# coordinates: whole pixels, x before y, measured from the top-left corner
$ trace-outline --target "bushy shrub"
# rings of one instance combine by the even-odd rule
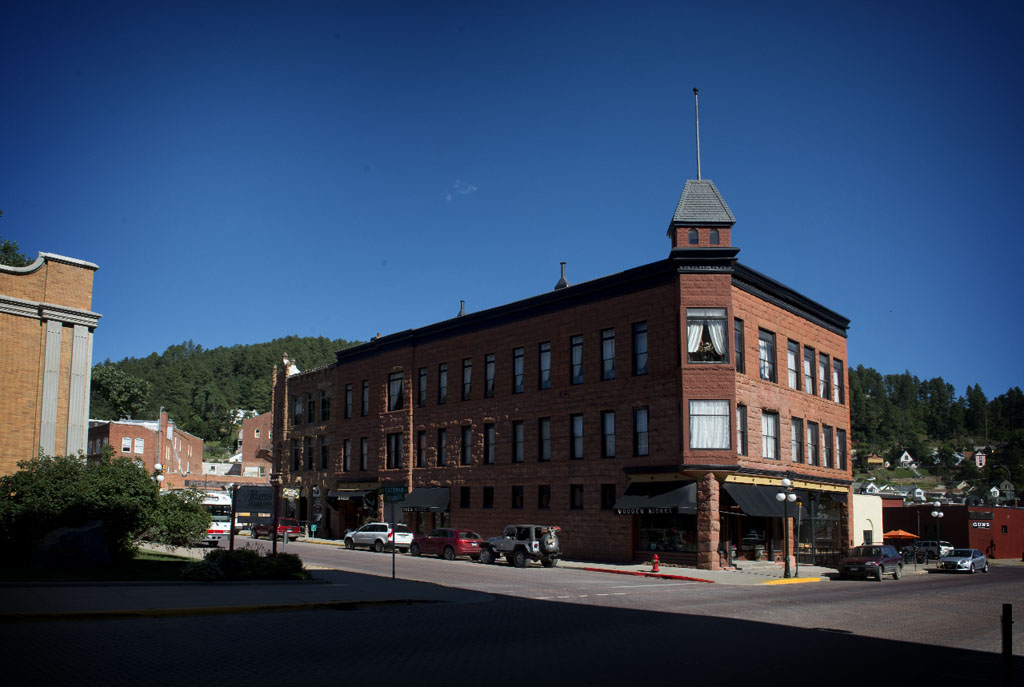
[[[103,520],[106,543],[112,559],[125,560],[134,554],[136,541],[151,525],[159,501],[159,488],[143,466],[123,457],[113,458],[107,453],[91,463],[80,456],[41,456],[37,459],[19,462],[17,472],[0,477],[0,545],[15,556],[27,556],[47,533],[62,527],[79,527],[95,520]]]
[[[277,554],[263,553],[254,549],[243,548],[234,550],[218,549],[209,552],[203,560],[191,563],[184,568],[181,575],[182,579],[198,581],[233,580],[286,580],[307,579],[309,575],[304,569],[300,558],[293,554],[281,553]]]
[[[203,540],[211,521],[211,516],[203,506],[204,494],[194,489],[162,492],[149,527],[145,534],[147,540],[164,545],[186,547]]]

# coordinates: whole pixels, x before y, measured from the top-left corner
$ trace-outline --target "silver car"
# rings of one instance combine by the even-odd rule
[[[985,573],[988,573],[988,563],[987,558],[983,553],[976,549],[954,549],[951,553],[941,558],[938,565],[939,569],[946,571],[950,571],[975,573],[978,570]]]
[[[399,551],[405,552],[409,550],[414,535],[407,525],[399,523],[392,528],[390,524],[382,522],[375,522],[364,525],[356,530],[351,530],[346,533],[344,540],[347,549],[353,549],[359,546],[365,546],[379,552],[390,550],[395,543]]]

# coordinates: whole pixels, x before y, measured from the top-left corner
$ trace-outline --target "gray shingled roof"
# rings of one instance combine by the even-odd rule
[[[687,180],[673,218],[673,222],[685,225],[734,224],[736,220],[713,182],[706,180]]]

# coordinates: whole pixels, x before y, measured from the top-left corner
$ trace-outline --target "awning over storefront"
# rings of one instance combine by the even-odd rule
[[[778,487],[750,484],[725,482],[724,486],[726,491],[746,515],[757,517],[785,517],[785,506],[775,495],[781,491]],[[794,490],[797,498],[803,502],[805,513],[808,500],[807,492],[802,490]],[[789,508],[789,516],[796,516],[798,511],[795,503],[790,503]]]
[[[628,515],[637,514],[668,513],[696,514],[696,483],[692,481],[658,481],[656,482],[634,482],[629,485],[624,493],[613,506],[614,513]]]
[[[444,513],[449,510],[450,487],[419,487],[412,490],[406,497],[404,501],[398,503],[403,511]]]

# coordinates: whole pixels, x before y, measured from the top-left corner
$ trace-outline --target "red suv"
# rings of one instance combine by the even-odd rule
[[[292,518],[279,518],[276,530],[276,536],[279,538],[287,537],[291,540],[297,539],[301,534],[301,529],[296,519]],[[251,536],[258,539],[261,536],[270,537],[272,527],[269,521],[260,523],[254,523],[251,527]]]
[[[410,552],[414,557],[423,554],[432,554],[440,556],[447,560],[452,560],[458,556],[468,556],[474,560],[479,559],[482,537],[473,531],[446,528],[432,530],[428,535],[417,534],[410,548]]]

